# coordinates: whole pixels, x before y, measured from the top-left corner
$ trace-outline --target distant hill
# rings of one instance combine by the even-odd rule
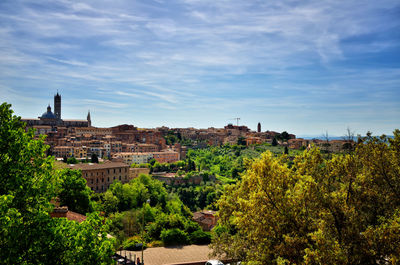
[[[310,139],[315,139],[326,140],[324,136],[322,135],[299,135],[295,137],[297,138]],[[346,137],[344,136],[329,136],[329,140],[342,140]],[[388,135],[389,138],[394,138],[394,136],[392,135]],[[358,136],[356,135],[354,137],[356,140]],[[377,135],[372,135],[375,136]]]

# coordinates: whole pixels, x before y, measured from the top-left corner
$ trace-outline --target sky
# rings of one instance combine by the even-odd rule
[[[376,134],[391,134],[395,128],[400,128],[400,2],[396,0],[367,1],[359,0],[250,1],[204,0],[100,0],[86,1],[50,0],[1,0],[0,5],[0,102],[10,102],[16,114],[25,118],[36,118],[45,112],[48,104],[53,107],[53,97],[58,91],[62,97],[62,119],[84,119],[90,109],[93,126],[107,127],[123,124],[132,124],[140,128],[171,127],[220,128],[240,117],[239,123],[255,130],[259,121],[263,130],[286,131],[298,135],[345,135],[347,127],[356,134],[365,134],[368,130]]]

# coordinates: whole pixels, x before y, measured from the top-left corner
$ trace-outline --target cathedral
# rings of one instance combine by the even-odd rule
[[[75,119],[71,120],[63,120],[61,117],[61,96],[58,92],[54,97],[54,113],[53,113],[49,104],[46,110],[41,116],[36,119],[21,119],[21,121],[25,122],[28,127],[39,126],[64,127],[91,127],[91,119],[89,111],[86,120],[79,120]]]

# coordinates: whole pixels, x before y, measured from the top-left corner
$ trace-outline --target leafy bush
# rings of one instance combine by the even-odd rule
[[[163,247],[164,245],[162,241],[157,240],[150,242],[148,245],[148,247]]]
[[[76,158],[74,157],[70,157],[67,159],[67,163],[70,164],[77,164],[78,162]]]
[[[178,245],[185,244],[189,242],[188,234],[180,229],[176,228],[172,228],[174,229],[170,229],[166,230],[167,229],[162,230],[161,235],[161,239],[164,243],[166,245]]]
[[[139,238],[141,237],[131,237],[123,242],[123,249],[128,250],[135,251],[142,250],[142,240]],[[145,249],[147,248],[147,244],[145,243],[143,243],[143,249]]]
[[[190,233],[190,242],[193,244],[201,244],[199,245],[206,244],[210,244],[211,242],[211,235],[209,232],[205,232],[201,230],[196,230],[198,231],[194,231],[191,235]]]

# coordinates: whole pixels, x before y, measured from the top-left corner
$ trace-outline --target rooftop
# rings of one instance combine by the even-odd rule
[[[130,167],[126,164],[121,162],[108,162],[100,164],[94,163],[89,163],[71,164],[67,166],[71,169],[79,169],[83,170],[96,169],[106,169],[113,168],[126,167]]]

